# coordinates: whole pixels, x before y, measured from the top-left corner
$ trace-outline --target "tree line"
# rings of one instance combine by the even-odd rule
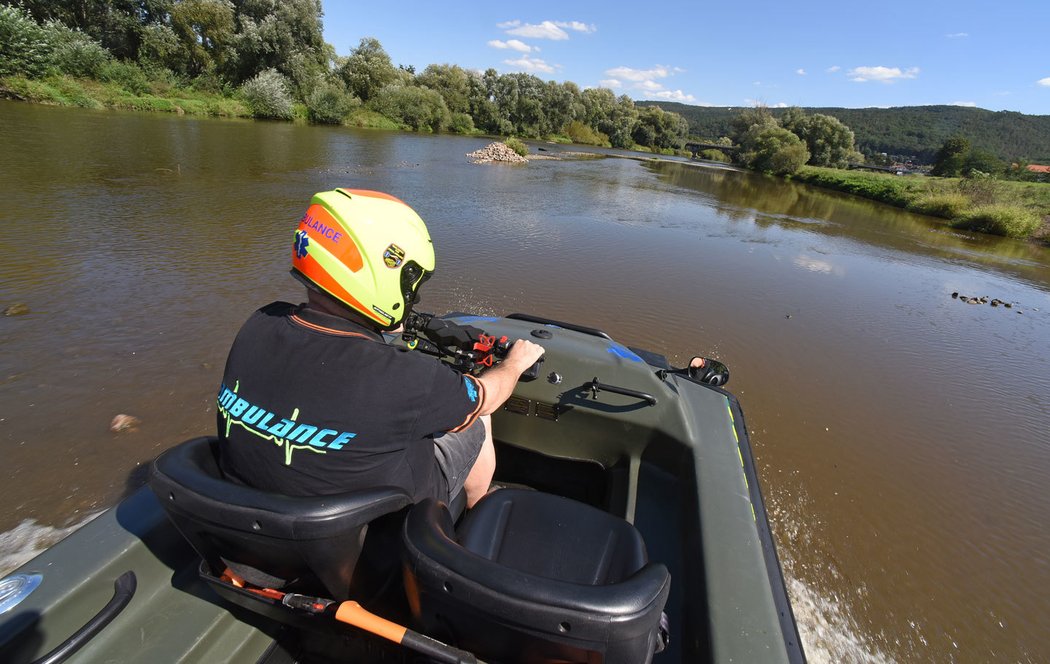
[[[36,79],[59,75],[94,79],[118,85],[135,94],[147,94],[159,87],[177,86],[240,98],[257,118],[289,119],[301,115],[316,123],[341,123],[358,111],[374,112],[412,130],[509,135],[534,138],[562,136],[576,142],[619,148],[643,147],[664,152],[681,149],[689,130],[684,117],[657,107],[639,107],[630,99],[603,88],[582,89],[573,82],[546,81],[527,73],[474,72],[453,64],[431,64],[419,73],[411,66],[396,66],[377,39],[365,38],[345,57],[323,40],[321,0],[0,0],[0,77],[19,76]]]
[[[989,153],[1007,164],[1022,161],[1050,163],[1050,115],[1029,115],[1008,111],[995,112],[982,109],[957,106],[921,106],[913,107],[850,109],[842,108],[806,108],[806,112],[827,115],[838,119],[854,131],[858,150],[871,160],[883,155],[903,161],[909,159],[921,164],[931,164],[946,140],[963,135],[975,149]],[[677,103],[640,101],[638,105],[655,105],[683,116],[689,123],[691,135],[709,139],[729,135],[735,118],[740,112],[739,108],[696,107]],[[775,108],[769,110],[776,119],[788,113],[788,109]]]

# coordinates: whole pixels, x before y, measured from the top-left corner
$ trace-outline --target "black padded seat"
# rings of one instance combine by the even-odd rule
[[[649,663],[658,643],[661,614],[669,592],[670,576],[664,565],[649,563],[642,537],[629,522],[582,503],[545,493],[516,489],[501,489],[483,498],[466,516],[456,532],[445,506],[431,500],[413,506],[403,526],[406,561],[406,586],[411,606],[428,634],[449,640],[457,646],[493,661],[530,663],[551,661],[630,664]]]
[[[211,436],[190,440],[164,452],[152,463],[149,483],[172,522],[203,559],[201,573],[225,598],[271,616],[275,613],[255,605],[273,604],[218,580],[227,567],[253,585],[323,596],[339,601],[353,597],[365,604],[371,595],[377,595],[392,574],[396,579],[400,571],[390,547],[399,548],[401,511],[411,504],[411,498],[398,488],[380,488],[316,497],[293,497],[265,492],[233,482],[224,477],[217,462],[220,440]]]

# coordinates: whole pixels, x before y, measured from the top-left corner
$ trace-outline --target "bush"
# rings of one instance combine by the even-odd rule
[[[144,71],[138,66],[132,63],[117,61],[111,61],[102,67],[97,78],[105,82],[115,83],[128,92],[135,95],[143,95],[151,92],[151,83]]]
[[[466,113],[459,112],[457,113],[452,113],[449,126],[449,130],[455,133],[464,134],[473,134],[476,130],[472,117]]]
[[[257,118],[290,120],[293,116],[294,112],[292,100],[287,79],[273,68],[262,71],[241,86],[241,93],[253,116]]]
[[[307,117],[311,123],[320,124],[341,124],[350,112],[359,101],[349,94],[342,85],[334,83],[318,85],[306,99]]]
[[[0,76],[22,75],[33,78],[41,77],[46,73],[51,60],[53,45],[51,36],[47,30],[35,22],[25,9],[5,5],[0,7]]]
[[[52,66],[62,73],[76,77],[99,79],[104,68],[112,62],[112,57],[109,51],[83,34],[70,31],[75,37],[70,38],[57,46],[52,54]]]
[[[727,163],[731,162],[731,159],[722,151],[715,149],[706,149],[699,152],[697,156],[701,159],[711,161]]]
[[[506,140],[505,144],[520,156],[524,157],[529,154],[529,148],[524,142],[517,138],[511,137]]]
[[[1014,238],[1027,238],[1040,227],[1041,221],[1037,215],[1023,208],[1003,205],[988,205],[978,207],[963,214],[952,224],[955,227]]]
[[[988,174],[978,171],[971,171],[970,177],[960,181],[958,186],[960,191],[970,199],[975,205],[993,205],[998,203],[1004,192],[1005,186]]]
[[[908,204],[907,209],[922,214],[950,219],[954,219],[964,214],[972,205],[971,200],[962,193],[931,193],[920,196]]]
[[[565,127],[564,132],[573,143],[592,145],[606,147],[610,147],[609,137],[578,120],[574,120]]]

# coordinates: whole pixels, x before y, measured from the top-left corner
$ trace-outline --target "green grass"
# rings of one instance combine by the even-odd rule
[[[796,181],[848,193],[883,202],[920,213],[949,219],[954,227],[1024,239],[1033,235],[1050,237],[1050,184],[996,180],[969,180],[958,178],[940,178],[911,175],[903,176],[879,173],[806,166],[790,178]]]
[[[344,124],[355,127],[394,130],[398,130],[407,129],[397,122],[377,112],[361,107],[353,110],[344,122]]]
[[[99,109],[108,108],[114,109],[227,117],[250,117],[250,113],[246,106],[238,100],[218,94],[159,84],[149,91],[141,94],[130,92],[117,82],[103,82],[87,79],[76,79],[66,76],[52,76],[42,79],[30,79],[18,76],[0,78],[0,96],[38,103]]]
[[[952,223],[953,227],[977,231],[1014,238],[1027,238],[1040,228],[1042,221],[1037,215],[1023,208],[1005,205],[984,205],[965,212]]]
[[[972,206],[972,202],[969,197],[960,192],[931,192],[919,196],[910,201],[906,207],[910,210],[922,214],[950,219],[958,218]]]

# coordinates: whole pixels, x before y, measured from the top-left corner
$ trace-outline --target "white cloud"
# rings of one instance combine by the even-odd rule
[[[516,60],[504,60],[504,63],[524,70],[530,72],[534,72],[555,73],[555,67],[538,58],[531,58],[524,54],[522,57]]]
[[[976,102],[970,101],[953,101],[948,104],[954,106],[969,107],[975,107],[977,106]]]
[[[826,71],[828,73],[833,73],[837,72],[841,70],[841,67],[837,65],[827,68]]]
[[[515,39],[511,39],[506,41],[496,40],[492,40],[486,43],[491,47],[501,49],[512,49],[524,53],[528,53],[534,50],[531,46]]]
[[[969,37],[969,34],[965,32],[954,33],[946,34],[945,37],[951,39],[965,38]]]
[[[802,68],[800,68],[796,70],[796,74],[801,75],[799,76],[804,76],[808,73]]]
[[[686,71],[679,67],[660,65],[656,65],[649,69],[637,69],[623,66],[606,70],[605,74],[612,77],[601,82],[604,87],[618,88],[624,86],[640,93],[647,98],[662,99],[681,102],[696,102],[695,97],[680,90],[668,90],[659,80]]]
[[[874,81],[884,83],[892,83],[899,80],[916,78],[920,70],[917,66],[903,70],[897,67],[873,66],[875,67],[857,67],[851,70],[847,74],[853,82],[863,82]]]
[[[650,81],[659,78],[664,78],[670,75],[668,68],[658,65],[652,69],[644,70],[634,69],[626,67],[619,67],[607,70],[606,75],[634,82]]]
[[[695,96],[686,94],[681,90],[664,90],[655,94],[656,98],[679,102],[695,102]]]
[[[565,29],[586,34],[597,32],[595,24],[588,24],[578,21],[544,21],[538,24],[523,23],[520,19],[502,22],[497,24],[497,28],[504,30],[508,34],[529,38],[538,39],[565,40],[569,39],[569,35]]]
[[[606,79],[599,81],[599,85],[604,88],[617,89],[623,86],[622,82],[616,79]]]
[[[568,33],[553,22],[549,21],[545,21],[539,24],[526,24],[507,30],[507,34],[536,39],[565,40],[569,39]]]
[[[595,25],[591,24],[590,25],[577,21],[571,21],[569,22],[555,22],[556,26],[569,29],[587,34],[595,32],[597,29]]]
[[[1050,77],[1046,77],[1037,81],[1037,85],[1046,87],[1050,87]]]
[[[772,108],[787,108],[788,104],[784,102],[780,102],[775,104],[770,104],[760,99],[745,99],[744,106],[750,107],[761,106]]]

